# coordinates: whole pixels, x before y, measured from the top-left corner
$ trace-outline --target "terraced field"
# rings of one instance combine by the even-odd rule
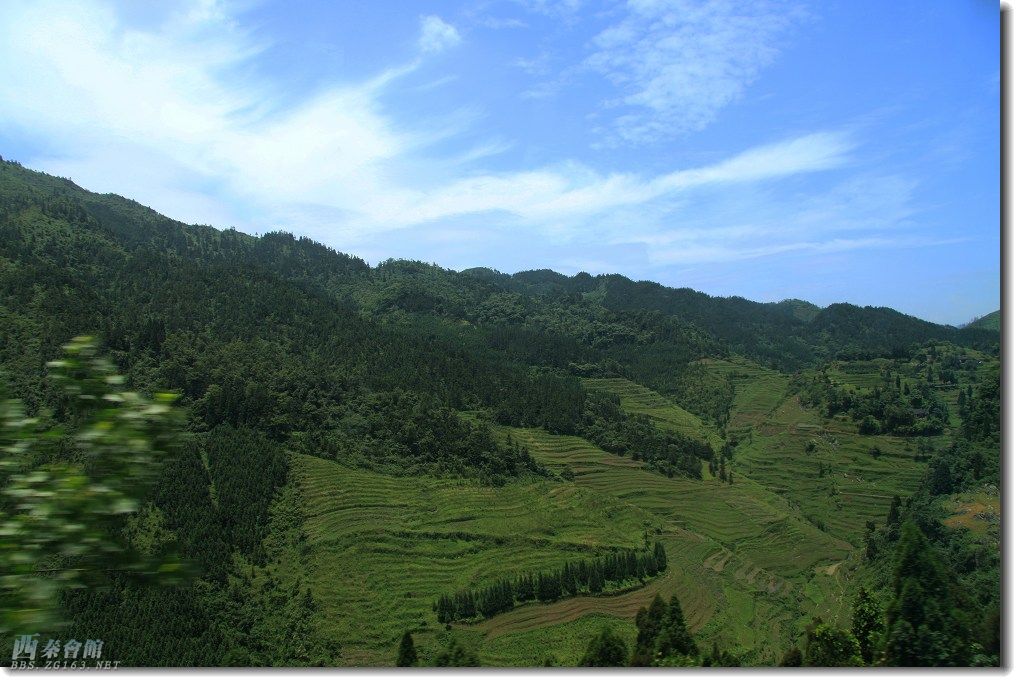
[[[730,486],[717,480],[701,481],[678,477],[669,478],[646,469],[638,462],[605,452],[578,438],[557,436],[535,429],[506,428],[515,439],[527,444],[535,457],[552,468],[571,467],[577,484],[630,503],[659,517],[671,528],[688,529],[710,537],[726,545],[736,545],[741,541],[759,536],[765,527],[776,527],[787,523],[796,524],[813,544],[826,543],[826,538],[796,518],[790,503],[751,480],[738,477],[738,482]],[[840,549],[847,547],[839,542]],[[831,555],[823,549],[822,554]]]
[[[789,378],[779,372],[763,367],[741,358],[737,357],[728,360],[712,359],[704,359],[699,362],[709,371],[727,379],[734,385],[734,397],[726,432],[740,435],[744,435],[757,425],[761,424],[773,410],[781,404],[789,386]]]
[[[645,468],[642,463],[601,450],[581,437],[554,435],[540,429],[498,427],[499,433],[524,445],[557,477],[494,488],[463,481],[392,477],[301,455],[294,458],[294,480],[304,499],[314,595],[320,606],[318,630],[341,651],[338,663],[364,665],[391,664],[400,634],[411,628],[423,658],[430,658],[452,637],[478,652],[483,663],[495,665],[575,665],[587,640],[606,622],[631,640],[634,614],[657,593],[679,596],[696,637],[707,647],[714,641],[743,654],[744,663],[773,664],[814,616],[846,620],[864,522],[884,519],[892,494],[910,495],[923,472],[908,439],[864,436],[849,421],[824,419],[789,394],[787,376],[739,360],[703,362],[733,383],[736,394],[726,433],[739,439],[732,467],[736,483],[666,477]],[[664,574],[631,592],[598,597],[582,596],[547,604],[532,603],[476,624],[457,624],[448,630],[436,622],[430,607],[440,593],[483,584],[506,574],[560,566],[564,561],[616,546],[638,547],[647,536],[664,542],[670,563]],[[659,425],[722,445],[720,435],[698,419],[648,388],[620,379],[591,379],[585,386],[619,394],[624,410],[647,415]],[[858,371],[863,386],[875,377]],[[882,450],[877,458],[868,453],[874,445]]]
[[[704,422],[696,415],[685,410],[675,403],[652,390],[624,378],[587,378],[582,381],[585,387],[589,389],[605,391],[618,395],[621,401],[621,407],[628,412],[647,416],[662,428],[675,431],[692,438],[707,442],[717,450],[722,446],[722,438],[712,427]]]
[[[292,461],[293,477],[304,499],[305,527],[311,551],[311,586],[320,610],[319,628],[325,638],[341,649],[341,663],[363,665],[392,664],[395,647],[405,629],[420,629],[425,647],[439,630],[430,607],[440,593],[482,584],[511,573],[558,567],[565,561],[588,555],[608,546],[640,547],[645,533],[659,528],[655,518],[629,505],[604,498],[575,485],[541,481],[495,488],[460,481],[394,477],[351,468],[318,458],[296,455]]]
[[[902,362],[885,359],[872,359],[860,361],[837,361],[828,366],[828,373],[835,382],[863,390],[870,390],[874,388],[881,387],[885,384],[882,374],[883,370],[888,369],[906,375],[914,375],[913,367]]]
[[[721,584],[724,578],[705,569],[703,565],[704,556],[715,548],[702,537],[685,532],[667,532],[656,537],[666,545],[670,565],[667,572],[644,587],[624,594],[602,597],[579,597],[548,604],[531,604],[467,628],[481,635],[480,650],[484,661],[494,663],[507,660],[508,649],[517,649],[517,642],[527,640],[532,647],[520,646],[524,663],[542,663],[542,650],[554,650],[553,658],[560,664],[574,665],[581,652],[574,656],[565,655],[555,647],[563,638],[563,630],[586,629],[585,622],[613,620],[625,624],[620,631],[626,640],[634,637],[633,619],[639,609],[649,603],[657,592],[667,598],[675,594],[680,598],[689,624],[695,632],[703,629],[727,604]],[[745,589],[752,590],[754,585],[745,585]],[[764,621],[771,612],[760,617]]]
[[[733,642],[753,655],[774,644],[784,645],[803,616],[799,600],[806,599],[802,592],[819,568],[828,568],[845,560],[852,546],[822,531],[802,519],[788,502],[749,478],[739,478],[735,484],[666,477],[643,468],[639,463],[605,452],[578,438],[553,435],[539,429],[506,428],[513,438],[527,445],[537,459],[554,469],[570,468],[578,485],[625,502],[662,519],[665,531],[662,537],[672,560],[683,564],[683,578],[672,570],[644,592],[620,597],[613,606],[600,602],[545,605],[546,615],[555,620],[584,611],[624,614],[635,610],[659,589],[690,598],[684,605],[690,619],[702,626],[715,613],[723,616],[711,626],[711,635],[733,634]],[[528,615],[525,608],[493,619],[495,626],[503,617],[515,621]],[[730,620],[733,612],[746,612],[746,617]],[[814,612],[815,604],[806,601],[806,606]]]
[[[925,464],[914,460],[914,444],[903,438],[887,436],[861,436],[851,423],[843,421],[823,421],[815,411],[802,408],[796,396],[786,399],[759,428],[737,448],[734,467],[796,505],[804,517],[833,534],[859,545],[867,520],[884,520],[893,495],[909,496],[916,488]],[[874,446],[882,452],[876,459],[870,452]]]

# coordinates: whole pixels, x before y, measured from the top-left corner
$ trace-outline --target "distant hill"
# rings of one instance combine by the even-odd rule
[[[973,320],[963,326],[963,328],[982,329],[994,331],[998,332],[1001,331],[1001,311],[997,310],[988,314]]]
[[[688,288],[673,288],[649,281],[634,281],[618,274],[592,276],[583,272],[571,277],[545,269],[501,275],[491,270],[474,269],[461,273],[474,279],[480,278],[525,295],[546,298],[550,296],[585,296],[614,311],[630,313],[659,313],[685,322],[723,342],[730,350],[783,370],[794,370],[821,359],[850,358],[867,355],[900,353],[912,344],[935,340],[989,349],[998,344],[998,336],[982,328],[961,329],[922,320],[885,307],[861,307],[845,303],[834,304],[822,309],[805,301],[793,299],[775,303],[756,302],[739,297],[716,297]]]
[[[8,246],[0,254],[31,269],[36,258],[75,261],[83,289],[96,296],[96,284],[121,279],[125,292],[110,292],[109,304],[136,303],[154,315],[151,321],[166,332],[179,325],[145,297],[133,298],[153,280],[136,270],[147,257],[163,266],[192,268],[203,277],[215,277],[228,263],[240,278],[266,274],[278,281],[278,290],[303,291],[305,305],[339,305],[377,319],[392,314],[415,314],[422,322],[524,327],[524,333],[540,332],[545,339],[520,340],[522,352],[580,356],[573,344],[585,349],[585,359],[644,365],[650,356],[671,356],[677,361],[730,351],[783,370],[795,370],[829,359],[904,352],[910,345],[936,339],[989,350],[998,345],[998,314],[993,328],[977,322],[963,329],[931,323],[890,309],[836,304],[823,309],[802,300],[790,299],[775,303],[756,302],[739,297],[716,297],[688,288],[672,288],[650,281],[635,281],[618,274],[568,276],[546,269],[506,274],[484,267],[458,272],[419,262],[389,260],[375,266],[307,239],[276,231],[260,237],[203,226],[190,226],[165,217],[127,198],[89,192],[68,180],[29,170],[12,161],[0,163],[0,218],[4,218]]]

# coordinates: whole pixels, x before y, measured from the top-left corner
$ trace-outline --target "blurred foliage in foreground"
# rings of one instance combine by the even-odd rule
[[[182,563],[171,554],[137,550],[129,544],[127,517],[138,510],[164,462],[178,453],[183,434],[182,421],[172,393],[159,393],[150,398],[125,389],[123,376],[117,375],[111,363],[98,353],[96,344],[90,337],[78,337],[64,347],[63,358],[49,363],[50,377],[59,392],[58,408],[30,419],[19,400],[4,400],[0,406],[0,445],[3,451],[0,472],[0,634],[6,640],[14,635],[49,630],[61,626],[59,601],[61,590],[97,586],[111,571],[132,578],[172,583],[184,572]]]

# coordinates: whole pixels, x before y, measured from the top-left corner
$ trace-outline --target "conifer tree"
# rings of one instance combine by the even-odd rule
[[[604,581],[601,566],[596,562],[589,571],[588,588],[589,592],[593,594],[601,593],[604,587]]]
[[[900,519],[900,509],[902,502],[899,495],[894,495],[890,507],[887,517],[886,525],[890,527],[898,524]]]
[[[576,577],[576,572],[573,563],[569,562],[564,564],[561,576],[561,579],[564,589],[568,595],[573,596],[577,594],[578,589],[578,585]]]
[[[698,654],[698,648],[688,629],[679,600],[674,594],[670,600],[663,617],[658,635],[655,641],[655,652],[657,658],[666,658],[674,656],[693,657]]]
[[[606,625],[596,637],[592,639],[578,665],[582,667],[620,667],[626,665],[628,652],[626,643],[618,636],[611,631]]]
[[[970,661],[967,627],[955,607],[950,589],[949,575],[925,537],[913,522],[904,522],[897,548],[896,565],[892,578],[893,600],[886,614],[886,637],[883,664],[893,666],[930,666],[967,665]]]
[[[517,590],[517,599],[521,602],[528,602],[535,599],[535,593],[534,580],[530,574],[525,574],[518,579]]]
[[[632,666],[650,666],[654,659],[655,643],[661,629],[662,621],[666,611],[666,603],[657,593],[648,608],[642,607],[636,616],[637,636],[634,653],[631,662]]]
[[[667,563],[667,558],[664,546],[661,542],[656,542],[654,546],[653,552],[655,559],[658,572],[665,570]]]
[[[418,660],[418,656],[411,633],[408,631],[403,634],[398,651],[396,666],[400,667],[406,667],[415,666]]]

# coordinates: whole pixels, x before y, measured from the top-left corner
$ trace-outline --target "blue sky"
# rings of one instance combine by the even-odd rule
[[[0,154],[96,190],[124,194],[177,219],[258,233],[278,228],[309,236],[373,262],[390,257],[425,260],[449,267],[605,272],[765,301],[796,297],[822,305],[843,301],[892,307],[936,322],[959,323],[999,307],[999,3],[985,0],[942,2],[767,2],[472,0],[461,2],[242,2],[120,3],[101,0],[8,2],[0,3]]]

